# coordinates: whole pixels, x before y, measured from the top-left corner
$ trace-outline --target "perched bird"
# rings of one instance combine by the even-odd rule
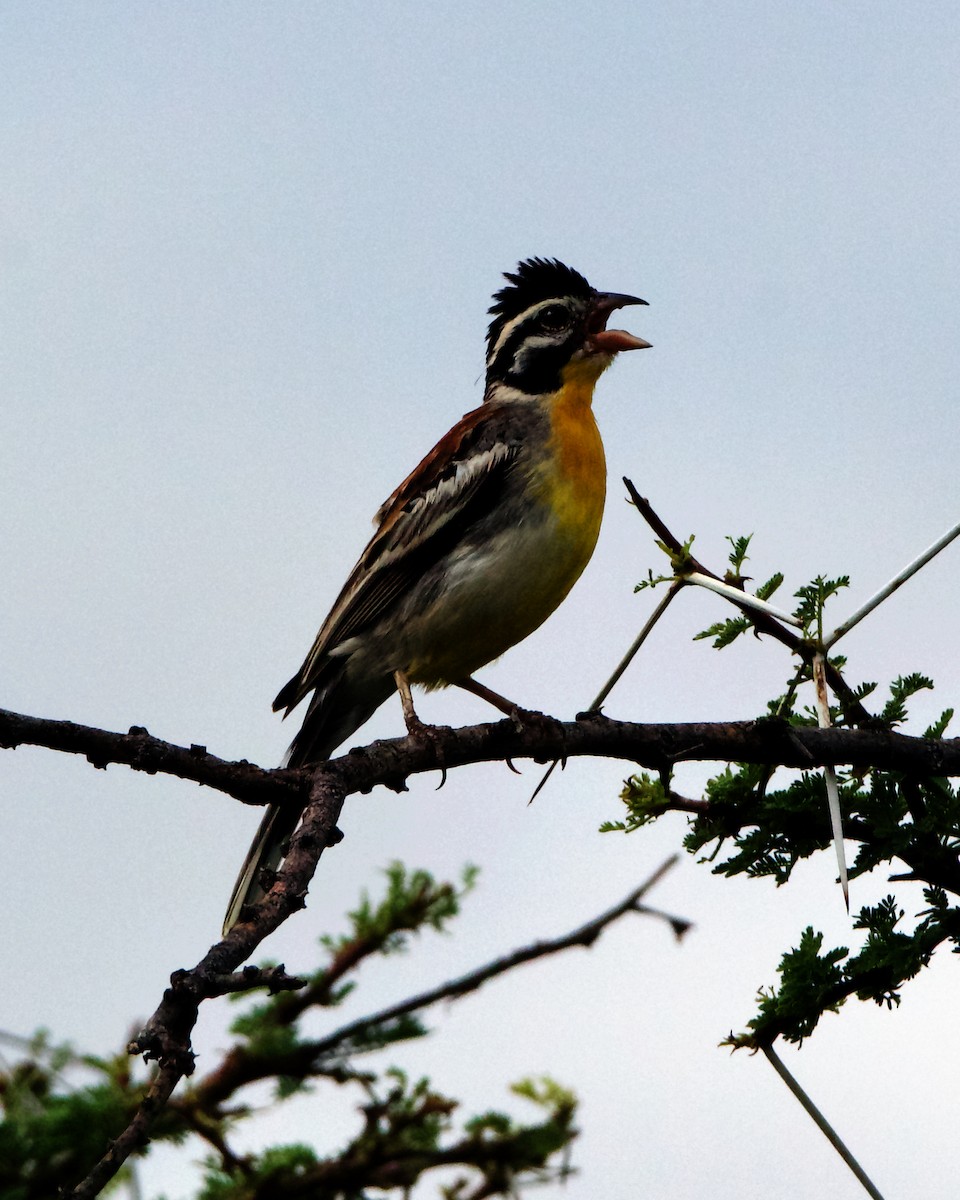
[[[606,492],[605,454],[591,407],[595,382],[619,351],[649,347],[649,343],[625,331],[605,328],[617,308],[647,303],[633,296],[596,291],[582,275],[554,259],[532,258],[522,262],[495,296],[487,338],[486,381],[482,406],[464,415],[382,505],[375,519],[376,530],[334,604],[300,670],[281,690],[273,705],[287,714],[311,695],[304,720],[284,763],[295,768],[325,759],[399,689],[408,729],[418,728],[409,690],[412,682],[429,689],[458,684],[509,712],[513,707],[470,676],[533,632],[559,605],[585,568],[597,541]],[[277,869],[301,814],[292,809],[272,807],[266,813],[236,883],[224,925],[225,934],[239,918],[244,905],[261,897],[260,871]]]

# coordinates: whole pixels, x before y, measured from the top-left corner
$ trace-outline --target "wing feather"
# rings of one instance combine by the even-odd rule
[[[299,672],[278,694],[273,708],[291,710],[316,686],[325,661],[348,641],[376,624],[445,549],[456,527],[466,528],[498,501],[503,473],[511,467],[519,452],[519,440],[490,437],[489,407],[468,413],[435,447],[382,506],[377,515],[378,528],[357,563],[322,626]]]

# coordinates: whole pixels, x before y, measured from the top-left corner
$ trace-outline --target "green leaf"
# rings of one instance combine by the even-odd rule
[[[692,640],[701,640],[713,637],[713,649],[722,649],[733,642],[737,637],[751,629],[751,622],[745,617],[739,616],[721,621],[695,635]]]
[[[843,589],[849,587],[849,576],[843,575],[834,579],[818,576],[810,583],[797,590],[794,595],[799,602],[793,614],[802,624],[808,636],[814,635],[822,642],[823,632],[822,616],[825,603]]]
[[[906,701],[920,690],[932,690],[934,685],[931,679],[919,673],[912,673],[905,676],[900,676],[890,685],[890,699],[886,704],[879,718],[883,722],[891,727],[903,723],[907,716]]]
[[[947,708],[936,721],[925,730],[922,736],[925,738],[934,740],[942,738],[948,726],[954,715],[954,708]]]
[[[824,1012],[838,1010],[844,1000],[835,996],[843,981],[843,973],[838,964],[849,954],[847,947],[839,947],[821,955],[823,936],[807,926],[797,947],[783,955],[778,970],[780,977],[780,988],[760,993],[760,1012],[749,1024],[759,1042],[778,1034],[789,1041],[800,1043],[812,1033]]]
[[[784,577],[782,573],[778,572],[764,583],[756,588],[756,596],[762,600],[769,600],[772,595],[777,591],[782,584]]]
[[[600,827],[600,832],[632,832],[652,822],[666,810],[668,805],[668,797],[661,779],[644,772],[626,779],[620,794],[620,799],[627,809],[628,815],[626,822],[606,822]]]
[[[728,535],[726,539],[730,544],[732,548],[728,558],[730,564],[732,576],[739,581],[742,577],[742,568],[748,557],[747,552],[753,534],[734,538]]]

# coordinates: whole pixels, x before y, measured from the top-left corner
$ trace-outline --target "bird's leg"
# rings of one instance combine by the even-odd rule
[[[397,669],[393,674],[400,697],[403,715],[408,734],[417,735],[423,732],[424,724],[416,713],[409,681],[405,673]]]
[[[505,715],[512,718],[527,711],[496,692],[470,677],[464,679],[457,681],[456,685],[486,701]]]
[[[410,683],[406,673],[401,670],[395,670],[393,675],[400,697],[404,719],[408,734],[422,742],[428,743],[433,747],[438,763],[443,770],[443,781],[446,777],[441,732],[437,727],[424,723],[415,711]]]
[[[523,708],[470,677],[457,681],[456,685],[486,701],[513,720],[520,730],[527,726],[539,726],[555,733],[561,725],[559,721],[539,711]]]
[[[560,721],[541,712],[523,708],[470,677],[457,681],[456,685],[486,701],[509,717],[521,733],[527,728],[538,728],[558,739],[562,747],[564,740],[564,730]],[[559,761],[566,765],[566,756],[561,754]],[[511,761],[507,759],[507,765],[516,770]]]

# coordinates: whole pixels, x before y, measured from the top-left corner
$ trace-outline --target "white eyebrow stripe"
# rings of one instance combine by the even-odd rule
[[[535,315],[545,307],[551,304],[562,302],[563,297],[555,295],[529,307],[506,324],[503,328],[496,342],[489,352],[486,362],[488,368],[492,364],[503,345],[518,325]]]

